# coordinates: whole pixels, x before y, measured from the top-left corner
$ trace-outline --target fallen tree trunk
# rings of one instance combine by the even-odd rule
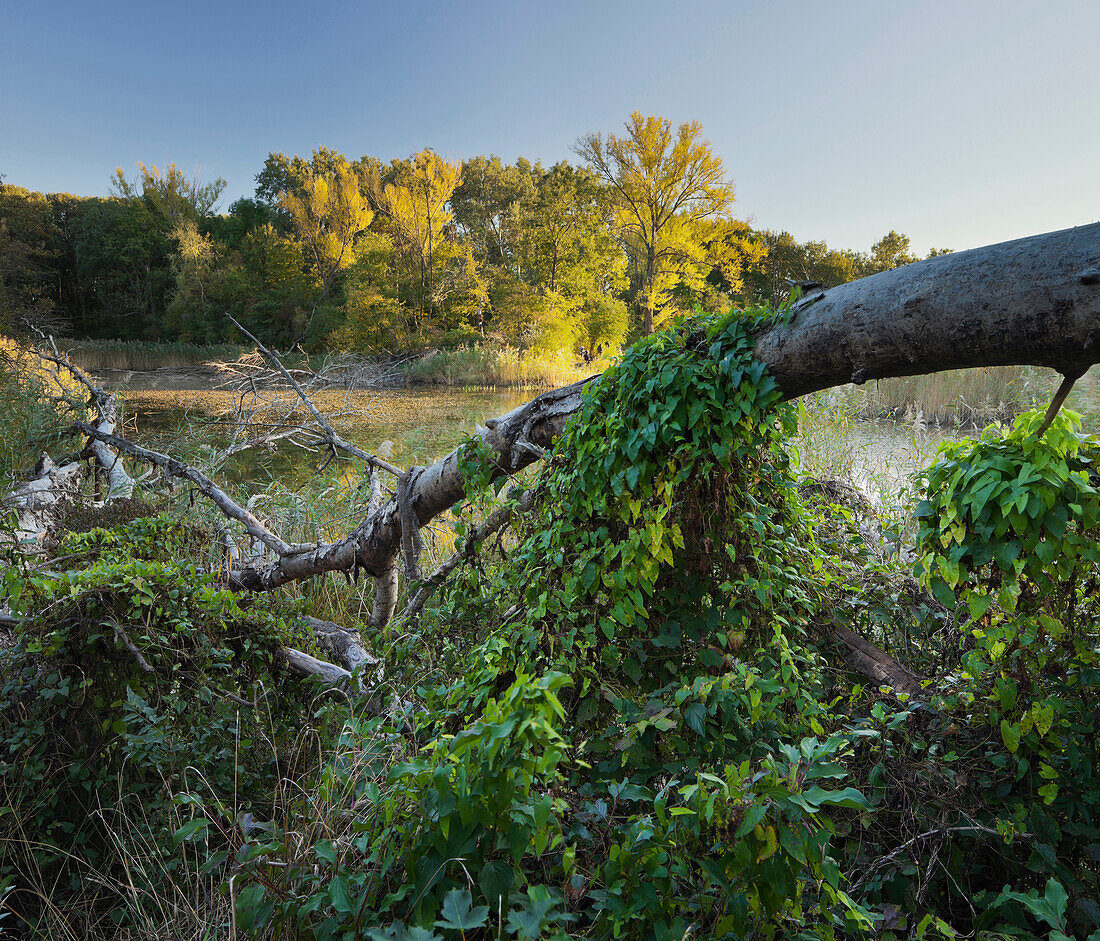
[[[1020,364],[1044,366],[1073,374],[1100,360],[1100,223],[925,260],[809,296],[794,306],[787,317],[760,328],[755,335],[757,357],[766,364],[787,399],[845,383],[968,367]],[[400,501],[393,497],[367,516],[346,539],[281,556],[271,562],[239,568],[228,574],[229,583],[238,589],[265,590],[324,572],[364,570],[375,578],[390,577],[402,545],[402,512],[421,526],[465,497],[459,449],[432,465],[409,472]],[[512,473],[537,461],[570,419],[579,412],[586,380],[542,395],[487,424],[480,433],[497,476]]]

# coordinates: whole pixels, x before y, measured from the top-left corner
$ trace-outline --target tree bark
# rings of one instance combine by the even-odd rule
[[[1088,368],[1100,360],[1100,223],[927,259],[808,296],[795,306],[791,323],[757,330],[756,354],[767,366],[787,398],[851,382],[972,367],[1020,364],[1051,367],[1063,372]]]
[[[1074,372],[1100,361],[1100,227],[1099,223],[925,260],[809,296],[783,317],[755,331],[756,354],[767,366],[787,399],[841,384],[967,367],[1027,364]],[[389,578],[401,546],[401,507],[393,497],[369,514],[346,539],[232,571],[229,584],[239,589],[269,590],[297,579],[331,571],[361,568],[376,578]],[[480,432],[496,477],[512,473],[537,461],[581,406],[584,381],[546,393],[492,421]],[[458,448],[439,462],[411,473],[405,488],[406,515],[421,526],[465,497]]]

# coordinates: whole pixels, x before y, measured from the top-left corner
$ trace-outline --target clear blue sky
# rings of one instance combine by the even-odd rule
[[[157,3],[9,0],[0,19],[0,169],[8,182],[38,190],[103,194],[116,165],[132,175],[136,162],[167,163],[229,181],[221,207],[250,192],[268,151],[308,154],[318,145],[389,159],[429,146],[451,159],[490,153],[552,162],[575,158],[570,148],[585,131],[617,131],[634,108],[679,122],[698,118],[737,186],[739,214],[762,227],[787,229],[800,239],[825,238],[831,245],[864,249],[891,228],[907,233],[921,254],[933,246],[959,249],[1100,219],[1100,2],[1093,0],[815,0],[804,2],[576,0],[427,2],[398,0]]]

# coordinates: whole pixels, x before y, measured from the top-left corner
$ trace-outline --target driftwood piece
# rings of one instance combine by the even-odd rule
[[[350,687],[352,674],[344,668],[326,661],[321,660],[296,649],[288,647],[282,647],[282,653],[292,671],[302,677],[315,676],[319,677],[324,684],[346,690]]]
[[[14,510],[16,514],[16,538],[23,543],[39,542],[57,521],[65,504],[78,497],[83,476],[83,466],[78,461],[58,467],[44,451],[32,479],[23,483],[4,497],[0,504],[7,510]]]
[[[361,682],[373,686],[384,682],[383,662],[367,652],[358,633],[349,630],[333,622],[307,616],[302,619],[319,640],[321,646],[335,658],[343,668],[349,671],[359,670]]]
[[[95,384],[91,377],[59,352],[53,338],[49,336],[48,341],[52,352],[37,349],[36,354],[43,360],[53,364],[56,368],[64,369],[87,389],[98,414],[96,429],[101,435],[112,435],[116,430],[119,415],[117,399],[110,393]],[[131,497],[135,484],[118,455],[111,452],[98,437],[89,437],[85,449],[87,454],[94,457],[97,465],[109,481],[105,500]]]

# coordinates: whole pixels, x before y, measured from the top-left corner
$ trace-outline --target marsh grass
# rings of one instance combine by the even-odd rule
[[[846,385],[817,394],[828,404],[841,406],[861,419],[889,419],[938,426],[965,427],[982,427],[995,421],[1007,422],[1037,402],[1049,399],[1057,385],[1058,376],[1053,370],[1024,366],[1010,366],[954,370],[924,375],[880,380],[860,386]]]
[[[911,497],[914,473],[932,459],[941,440],[954,434],[953,429],[931,427],[919,420],[904,422],[891,421],[877,422],[857,417],[850,408],[841,403],[810,399],[800,403],[798,435],[789,442],[788,450],[799,478],[838,480],[856,487],[880,509],[907,503]]]
[[[600,371],[604,367],[597,363],[584,364],[570,351],[522,351],[507,347],[465,346],[450,350],[436,351],[410,364],[407,369],[409,383],[441,384],[466,387],[549,387],[564,386]]]
[[[212,361],[235,360],[251,348],[228,344],[201,346],[180,342],[105,340],[68,340],[62,344],[76,365],[86,370],[105,369],[136,370],[143,371],[164,368],[192,368],[202,366]]]

